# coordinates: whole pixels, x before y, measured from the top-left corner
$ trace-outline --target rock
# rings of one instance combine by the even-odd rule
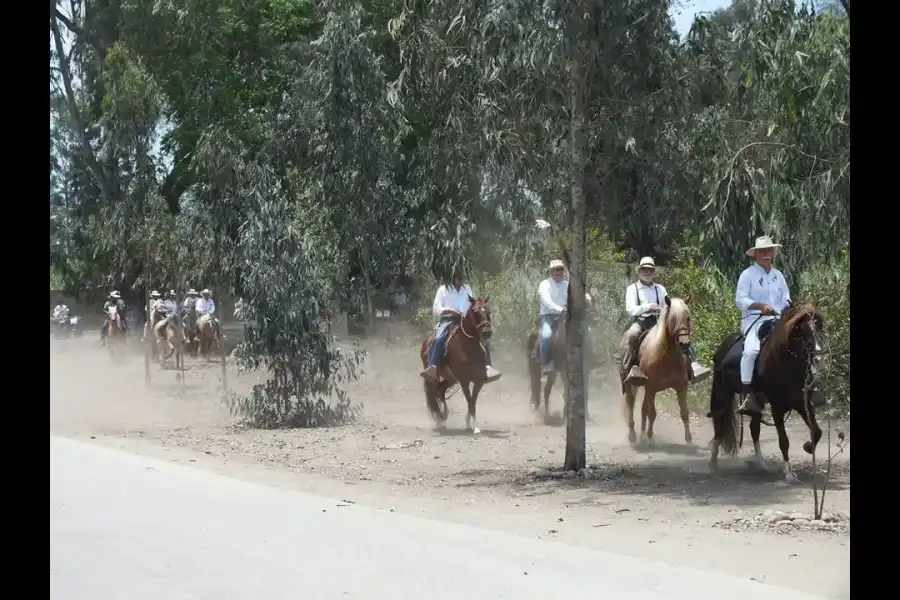
[[[565,472],[561,471],[552,471],[550,477],[553,479],[560,479],[564,477],[565,476]]]
[[[532,473],[533,477],[540,479],[544,479],[549,478],[553,475],[550,470],[542,468],[536,468]]]
[[[764,520],[768,521],[771,517],[776,516],[777,513],[780,512],[770,508],[770,509],[765,510],[761,515],[761,516]]]
[[[819,519],[817,520],[813,520],[809,523],[813,526],[817,528],[823,528],[826,526],[826,522],[823,520]]]
[[[789,517],[791,520],[804,519],[808,521],[809,520],[809,516],[805,515],[804,513],[796,512],[792,512]]]
[[[793,519],[792,523],[796,526],[805,526],[810,524],[810,520],[803,518],[796,518],[798,519]]]
[[[579,473],[585,480],[589,480],[589,479],[593,478],[593,473],[591,469],[582,469]]]
[[[838,516],[840,521],[849,522],[850,520],[850,514],[848,511],[842,510],[836,515]]]
[[[568,479],[572,479],[578,476],[575,470],[570,470],[565,473],[565,477]]]

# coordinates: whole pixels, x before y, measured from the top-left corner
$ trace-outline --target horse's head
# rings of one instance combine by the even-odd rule
[[[679,298],[671,298],[666,294],[665,301],[666,309],[663,317],[668,334],[675,341],[686,351],[691,342],[691,312],[686,302]]]
[[[804,303],[791,308],[782,318],[781,336],[773,341],[784,345],[788,354],[803,361],[807,366],[808,374],[813,381],[817,378],[822,352],[822,335],[824,327],[824,317],[815,303]]]
[[[490,309],[488,305],[489,297],[482,299],[477,299],[469,296],[470,306],[465,318],[466,320],[470,320],[476,331],[478,336],[482,339],[489,339],[492,335],[492,326]]]

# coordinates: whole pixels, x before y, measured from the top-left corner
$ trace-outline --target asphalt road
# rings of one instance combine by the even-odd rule
[[[405,515],[283,489],[272,488],[53,436],[50,440],[50,600],[289,599],[445,600],[551,600],[555,599],[664,600],[811,600],[818,597],[752,581],[656,562]]]

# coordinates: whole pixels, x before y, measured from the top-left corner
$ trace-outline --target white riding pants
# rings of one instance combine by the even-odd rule
[[[752,383],[753,372],[760,350],[760,341],[758,335],[758,331],[761,325],[765,322],[774,319],[774,316],[765,316],[760,318],[756,315],[752,315],[742,321],[742,330],[744,333],[744,343],[740,366],[741,383],[748,385]]]

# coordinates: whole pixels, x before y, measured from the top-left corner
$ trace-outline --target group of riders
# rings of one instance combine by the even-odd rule
[[[755,365],[760,351],[760,327],[776,319],[790,304],[790,295],[784,275],[772,265],[779,247],[769,236],[761,236],[745,254],[755,262],[741,273],[736,289],[735,302],[741,313],[741,332],[744,338],[740,369],[742,402],[738,411],[744,413],[760,413],[762,408],[751,387]],[[639,365],[639,347],[644,334],[657,323],[665,305],[667,290],[654,281],[658,271],[654,259],[648,256],[642,258],[636,268],[636,280],[625,288],[624,308],[630,322],[622,340],[617,357],[626,383],[642,383],[647,380]],[[457,267],[449,284],[441,285],[436,292],[432,309],[436,320],[435,339],[428,352],[428,365],[420,374],[426,378],[438,380],[438,367],[444,354],[449,336],[468,310],[474,295],[470,286],[464,282],[464,269]],[[539,306],[539,355],[543,374],[553,372],[552,339],[555,324],[565,312],[568,298],[568,284],[565,265],[562,260],[552,260],[548,267],[548,276],[538,286]],[[695,383],[710,377],[712,371],[700,364],[694,347],[691,343],[686,349],[689,381]],[[486,368],[486,382],[496,381],[502,374],[492,366],[490,338],[484,344]],[[591,306],[591,296],[586,294],[586,305]]]
[[[216,306],[209,289],[203,289],[200,293],[191,287],[186,293],[185,298],[179,307],[175,290],[170,290],[163,294],[156,290],[151,291],[142,341],[146,339],[149,329],[152,324],[154,338],[165,338],[167,326],[176,319],[181,319],[184,329],[184,340],[193,339],[198,321],[209,319],[216,337],[221,340],[221,329],[216,314]],[[108,335],[110,316],[113,311],[119,316],[122,328],[127,331],[128,327],[124,303],[118,290],[112,290],[103,306],[104,322],[101,332],[101,343],[105,343]]]

